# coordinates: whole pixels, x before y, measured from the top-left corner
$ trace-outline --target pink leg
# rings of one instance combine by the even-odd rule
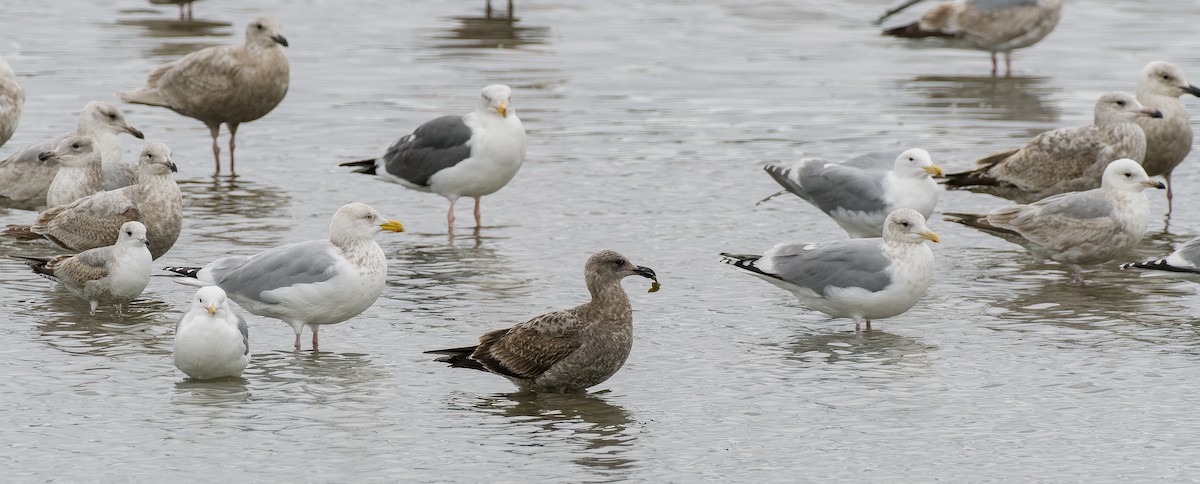
[[[1007,77],[1011,77],[1012,74],[1011,69],[1011,52],[1005,52],[1006,75]]]
[[[318,347],[318,330],[319,326],[315,325],[311,326],[312,332],[312,339],[313,351],[317,353]]]
[[[219,155],[220,151],[218,143],[219,129],[220,124],[209,125],[210,132],[213,139],[212,149],[213,151],[215,163],[215,169],[214,174],[219,176],[220,170],[220,162]]]
[[[296,351],[299,351],[301,347],[300,338],[301,335],[298,331],[295,335],[294,347]]]
[[[457,199],[451,199],[447,215],[448,230],[452,233],[453,231],[453,226],[455,219],[454,211]]]
[[[855,322],[855,332],[860,332],[861,330],[861,325],[859,321],[857,319]]]
[[[235,142],[236,132],[238,127],[238,123],[228,123],[227,125],[229,129],[231,135],[229,144],[230,152],[229,151],[230,159],[230,171],[231,175],[235,175],[234,160],[234,156]]]
[[[1172,173],[1168,172],[1163,174],[1163,175],[1167,189],[1168,211],[1167,216],[1170,217],[1173,209],[1173,192],[1171,180],[1171,174]]]
[[[181,21],[185,21],[184,6],[185,5],[181,4],[179,6],[180,11],[179,14],[179,20]]]
[[[997,57],[995,52],[994,51],[991,55],[992,67],[992,75],[994,76],[996,75],[998,70],[997,61]]]
[[[871,320],[867,319],[865,321],[865,330],[867,331],[871,331],[872,329],[871,324]]]
[[[188,7],[188,11],[187,16],[188,20],[192,20],[194,17],[193,18],[193,13],[192,2],[188,2],[187,7]]]
[[[481,227],[481,207],[480,203],[481,201],[481,197],[475,197],[474,214],[476,224],[476,228]]]
[[[1084,278],[1082,268],[1078,266],[1075,267],[1074,281],[1078,286],[1082,287],[1084,284]]]

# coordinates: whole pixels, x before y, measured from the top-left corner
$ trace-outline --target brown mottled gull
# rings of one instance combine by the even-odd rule
[[[957,0],[939,4],[926,11],[918,21],[883,31],[885,35],[909,38],[940,37],[958,40],[954,44],[991,53],[993,76],[998,72],[997,53],[1004,53],[1007,73],[1011,74],[1011,51],[1035,44],[1051,32],[1057,24],[1061,15],[1062,0]]]
[[[947,213],[947,220],[963,224],[1023,246],[1038,258],[1048,259],[1074,267],[1076,284],[1083,284],[1082,266],[1108,262],[1122,255],[1140,243],[1148,226],[1150,204],[1142,190],[1149,187],[1164,188],[1163,183],[1151,180],[1138,162],[1127,158],[1111,162],[1103,174],[1102,187],[1086,191],[1066,193],[1044,199],[1031,204],[999,208],[987,214]]]
[[[40,213],[33,225],[9,225],[4,234],[27,240],[44,238],[67,250],[80,251],[113,244],[116,239],[117,228],[127,221],[139,221],[147,227],[149,248],[154,259],[159,258],[171,248],[179,236],[182,219],[182,199],[180,190],[171,175],[176,169],[168,147],[160,142],[145,147],[140,156],[138,178],[135,184],[121,189],[102,192],[76,201],[68,205],[53,207]]]
[[[105,177],[105,190],[111,190],[127,186],[132,183],[136,171],[133,165],[121,162],[121,142],[117,135],[125,132],[141,139],[145,136],[127,123],[123,114],[116,106],[106,102],[92,101],[87,104],[79,115],[77,128],[74,132],[66,133],[28,147],[11,155],[0,163],[0,206],[30,210],[44,208],[48,190],[58,170],[58,163],[37,160],[40,154],[54,149],[65,139],[71,136],[85,136],[94,139],[94,149],[100,153]]]
[[[14,72],[4,58],[0,56],[0,146],[3,146],[15,131],[19,123],[25,96],[22,88],[17,81]]]
[[[149,282],[152,258],[148,249],[146,227],[138,221],[123,223],[115,232],[115,243],[110,246],[90,249],[74,255],[63,255],[51,258],[35,258],[23,257],[34,272],[59,283],[74,294],[90,302],[90,311],[94,315],[99,304],[114,304],[119,314],[122,306],[140,295]]]
[[[59,168],[47,192],[46,205],[50,207],[65,205],[103,190],[103,174],[100,153],[94,149],[94,141],[91,137],[73,136],[64,140],[54,150],[41,153],[37,159],[44,163],[57,163]]]
[[[1086,190],[1099,187],[1103,173],[1111,161],[1123,158],[1141,161],[1146,151],[1146,139],[1141,128],[1134,122],[1140,119],[1162,117],[1161,112],[1142,105],[1131,94],[1120,92],[1104,94],[1096,103],[1093,125],[1053,130],[1040,134],[1021,147],[992,154],[976,162],[980,167],[975,170],[947,175],[944,183],[948,189],[962,189],[994,195],[1023,203],[1027,203],[1061,193]]]
[[[508,328],[490,331],[481,336],[478,345],[425,352],[447,355],[437,360],[455,367],[471,368],[504,376],[524,391],[555,393],[575,393],[604,382],[621,368],[631,350],[633,337],[631,304],[620,282],[626,277],[636,275],[655,279],[656,273],[649,268],[635,265],[619,253],[606,249],[591,256],[585,266],[585,280],[592,299],[588,302],[573,308],[548,313]]]
[[[1189,83],[1180,67],[1167,62],[1155,61],[1145,67],[1136,88],[1138,100],[1146,106],[1160,110],[1163,115],[1161,119],[1137,119],[1136,121],[1145,132],[1147,145],[1145,157],[1142,164],[1150,176],[1162,175],[1166,181],[1169,212],[1173,197],[1171,175],[1175,167],[1181,163],[1191,151],[1193,134],[1188,113],[1179,97],[1185,93],[1200,97],[1200,88]]]
[[[260,17],[248,24],[243,45],[214,46],[191,53],[181,59],[161,66],[150,73],[145,86],[133,91],[120,92],[116,95],[126,102],[166,107],[180,114],[200,120],[209,128],[212,138],[216,173],[220,172],[220,150],[217,140],[221,123],[225,123],[230,131],[229,153],[231,173],[235,172],[234,165],[235,136],[240,123],[256,120],[271,112],[283,99],[289,87],[289,64],[281,46],[288,46],[287,40],[281,35],[278,23],[272,18]]]

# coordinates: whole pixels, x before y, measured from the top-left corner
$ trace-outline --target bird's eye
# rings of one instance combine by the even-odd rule
[[[1132,173],[1130,172],[1126,172],[1124,175],[1128,178],[1132,177]]]
[[[904,221],[900,223],[903,227],[907,227],[906,228],[910,226],[910,223],[906,221]]]
[[[126,232],[127,235],[132,236],[132,232],[128,230]]]
[[[72,145],[73,150],[74,149],[78,149],[80,147],[78,143],[76,143]]]
[[[260,30],[264,28],[262,24],[261,23],[257,23],[256,25],[255,23],[255,28]]]
[[[1125,101],[1116,101],[1116,105],[1123,107],[1126,105]]]
[[[908,161],[914,161],[916,160],[912,157],[908,157]]]
[[[1171,76],[1167,74],[1163,74],[1162,77],[1165,80],[1170,80]]]
[[[117,115],[114,113],[110,114],[108,114],[108,117],[111,119],[115,120],[117,119]]]

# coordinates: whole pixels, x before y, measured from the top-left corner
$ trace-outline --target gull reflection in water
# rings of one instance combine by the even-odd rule
[[[457,23],[445,32],[433,36],[437,47],[445,49],[512,49],[524,46],[544,44],[550,35],[550,28],[520,25],[520,19],[512,17],[495,17],[491,16],[475,17],[462,16],[449,18]]]
[[[115,21],[114,25],[121,27],[133,27],[140,34],[150,38],[162,39],[165,41],[156,44],[146,53],[148,57],[157,58],[167,57],[176,58],[206,47],[223,44],[223,42],[179,42],[174,40],[187,38],[230,37],[234,34],[231,22],[198,20],[183,22],[174,19],[154,18],[123,18]],[[138,11],[129,13],[142,13]]]
[[[808,361],[819,361],[830,364],[839,363],[852,363],[878,365],[892,365],[914,362],[937,347],[909,337],[876,330],[860,332],[852,332],[844,331],[804,335],[793,340],[786,346],[794,353],[787,358]]]
[[[949,109],[974,119],[991,121],[996,120],[1050,123],[1059,121],[1060,112],[1058,108],[1044,99],[1060,90],[1048,84],[1049,78],[1041,77],[1015,77],[1009,78],[979,77],[919,76],[912,79],[899,81],[899,89],[918,95],[907,99],[906,106],[928,111],[945,112]]]

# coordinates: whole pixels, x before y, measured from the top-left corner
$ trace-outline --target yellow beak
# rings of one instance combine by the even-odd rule
[[[393,220],[389,220],[379,226],[384,230],[395,232],[404,232],[404,228],[403,224],[397,221]]]
[[[940,243],[940,237],[935,233],[931,231],[926,231],[918,233],[919,236],[935,243]]]
[[[940,177],[944,175],[943,169],[936,165],[929,165],[931,166],[922,167],[923,170],[929,173],[934,176]]]
[[[495,108],[498,113],[503,117],[507,118],[507,104],[503,102],[500,102],[498,106]]]
[[[209,305],[206,309],[210,315],[215,315],[219,308],[217,306],[213,305]]]

